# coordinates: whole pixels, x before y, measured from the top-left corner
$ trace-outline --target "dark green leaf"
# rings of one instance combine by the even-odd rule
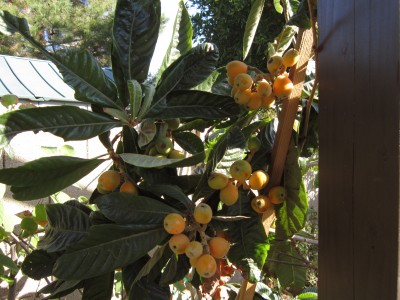
[[[99,114],[71,106],[54,106],[52,107],[45,107],[13,111],[0,116],[0,124],[3,125],[0,132],[0,145],[3,146],[16,135],[23,132],[30,131],[36,132],[41,131],[49,132],[62,138],[67,141],[72,140],[85,140],[94,137],[115,127],[121,125],[121,122]]]
[[[179,201],[186,209],[193,208],[194,204],[189,198],[183,191],[182,189],[175,185],[159,184],[152,184],[146,187],[145,189],[146,189],[150,192],[160,197],[163,196],[161,195],[167,196]]]
[[[113,81],[112,81],[106,76],[101,67],[88,51],[84,50],[71,49],[57,52],[55,56],[56,64],[63,76],[63,80],[75,90],[75,98],[80,101],[96,104],[101,106],[119,108],[121,107],[116,103],[117,99],[117,90]]]
[[[264,6],[265,0],[257,0],[253,1],[251,9],[246,23],[244,35],[243,40],[243,61],[247,56],[248,54],[254,39],[254,37],[256,33],[258,25],[260,21]],[[274,3],[276,2],[275,0]]]
[[[161,286],[167,286],[176,282],[184,278],[187,273],[189,272],[190,266],[189,260],[187,256],[185,255],[171,255],[171,257],[167,264],[166,263],[165,269],[161,276],[160,283]]]
[[[298,266],[302,264],[303,260],[296,249],[287,241],[274,241],[271,246],[268,256],[267,263],[268,270],[273,274],[275,274],[278,278],[280,283],[283,288],[288,288],[296,294],[301,292],[304,286],[305,286],[307,269],[306,266]]]
[[[83,282],[78,280],[64,281],[66,280],[55,280],[37,292],[39,293],[46,294],[50,294],[50,295],[42,299],[56,299],[68,295],[77,289],[82,288],[83,286]]]
[[[104,113],[105,113],[117,119],[126,124],[129,124],[129,117],[127,113],[126,112],[119,109],[109,108],[108,107],[103,109]]]
[[[143,84],[144,96],[141,108],[139,113],[137,118],[142,119],[144,115],[145,116],[151,105],[154,97],[155,91],[155,86],[151,84],[145,83]]]
[[[0,170],[0,182],[11,185],[11,190],[15,199],[20,200],[32,200],[48,196],[57,192],[73,184],[93,170],[105,160],[97,159],[83,159],[74,157],[62,156],[56,156],[52,157],[42,158],[27,163],[19,167]]]
[[[120,156],[124,162],[139,167],[146,168],[169,167],[182,167],[195,165],[203,161],[206,153],[202,152],[183,159],[176,159],[162,158],[145,155],[139,154],[134,154],[128,153],[120,154]]]
[[[132,228],[125,226],[110,224],[105,225],[96,225],[91,227],[88,237],[78,243],[67,248],[67,252],[62,255],[57,261],[53,269],[53,274],[59,278],[64,279],[84,279],[89,278],[115,270],[115,268],[125,266],[135,261],[144,255],[168,237],[168,233],[162,228],[153,229],[145,231],[140,231],[136,228]]]
[[[184,150],[192,154],[195,154],[200,153],[204,151],[204,145],[201,139],[195,134],[191,132],[179,132],[173,131],[172,134],[173,137],[175,142]]]
[[[159,75],[163,73],[165,69],[181,56],[189,51],[192,47],[192,38],[193,32],[189,14],[185,6],[184,1],[180,0],[178,4],[178,10],[175,19],[173,29],[172,38],[160,68],[158,71]]]
[[[262,300],[266,299],[271,300],[281,300],[282,298],[278,295],[266,284],[262,282],[257,282],[256,284],[256,288],[255,293],[262,297],[260,298],[255,297],[254,300],[262,299]]]
[[[18,273],[19,269],[18,267],[12,259],[0,252],[0,266],[3,266],[11,270],[14,274]]]
[[[150,198],[142,196],[134,196],[124,193],[110,193],[96,199],[96,203],[106,218],[119,224],[132,224],[153,226],[162,224],[165,216],[169,213],[178,211],[160,201]]]
[[[195,87],[192,89],[195,90],[209,92],[220,95],[229,96],[230,98],[232,88],[228,83],[226,69],[226,67],[220,67],[212,72],[205,80]]]
[[[105,299],[112,299],[113,293],[114,275],[114,271],[98,276],[84,280],[83,285],[83,289],[82,300]]]
[[[139,151],[137,143],[138,138],[138,134],[135,129],[124,125],[122,133],[123,143],[123,152],[126,153],[138,153]]]
[[[0,11],[0,33],[4,34],[5,35],[10,35],[14,34],[18,32],[23,32],[25,35],[30,36],[29,26],[25,18],[19,18],[14,16],[7,11]]]
[[[213,44],[202,44],[193,48],[188,52],[179,58],[164,71],[157,85],[153,103],[150,112],[152,108],[158,105],[158,102],[165,98],[173,89],[189,89],[196,86],[209,76],[215,68],[219,56],[217,47]]]
[[[52,270],[55,263],[59,256],[59,254],[55,253],[48,253],[43,250],[33,250],[24,260],[21,267],[22,272],[26,275],[33,279],[38,280],[52,275]]]
[[[296,12],[290,19],[287,23],[287,25],[292,25],[297,26],[300,28],[310,28],[311,26],[311,22],[309,16],[308,1],[306,0],[301,0]]]
[[[186,131],[195,130],[203,132],[212,125],[213,125],[214,121],[212,120],[194,119],[196,120],[190,121],[182,125],[177,129],[176,128],[175,132],[180,131]]]
[[[131,284],[134,284],[146,276],[151,272],[163,255],[167,247],[169,247],[168,243],[165,244],[157,247],[152,256],[148,259],[141,265],[140,270],[136,271],[135,274],[130,274],[133,275],[130,281],[128,281],[133,283]]]
[[[285,201],[275,209],[277,218],[276,223],[276,239],[283,240],[289,238],[302,229],[305,225],[308,208],[308,200],[303,181],[300,167],[298,161],[298,152],[293,140],[290,143],[289,149],[284,168],[284,184],[287,194]]]
[[[69,205],[61,204],[46,204],[46,211],[48,224],[45,228],[45,237],[39,241],[38,247],[50,253],[64,250],[69,244],[77,242],[86,236],[89,229],[89,216],[79,209]]]
[[[145,300],[170,300],[171,298],[171,294],[169,288],[170,287],[163,287],[156,283],[151,281],[144,281],[144,280],[136,283],[131,287],[129,296],[129,300],[134,300],[138,299]]]
[[[116,74],[120,81],[126,84],[127,80],[134,79],[141,83],[147,78],[148,71],[158,36],[160,24],[161,6],[159,0],[150,1],[138,0],[118,0],[116,8],[113,29],[113,45],[112,54],[114,58],[112,63],[119,66],[121,74]]]
[[[148,118],[159,118],[163,119],[182,118],[220,119],[241,114],[241,107],[235,103],[231,97],[227,96],[218,95],[206,92],[198,91],[177,91],[169,94],[166,99],[160,102],[149,111],[146,116]]]
[[[138,81],[134,80],[128,80],[127,83],[130,99],[130,106],[131,118],[133,119],[138,116],[139,111],[142,103],[142,89]]]

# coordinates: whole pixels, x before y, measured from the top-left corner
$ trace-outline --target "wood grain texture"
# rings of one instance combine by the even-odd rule
[[[391,300],[399,299],[398,287],[399,268],[399,129],[399,1],[359,0],[347,1],[343,0],[331,1],[320,1],[318,14],[319,24],[319,93],[320,105],[319,126],[320,130],[319,207],[319,300],[344,299],[384,299]]]

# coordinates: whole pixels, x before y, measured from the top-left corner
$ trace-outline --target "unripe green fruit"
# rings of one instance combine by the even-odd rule
[[[185,154],[181,151],[174,149],[172,149],[168,155],[168,158],[173,159],[181,159],[185,158]]]
[[[237,202],[237,201],[239,197],[238,189],[235,185],[234,183],[230,182],[220,191],[220,201],[224,203],[224,204],[228,206],[232,205]]]
[[[151,156],[155,156],[159,154],[155,146],[153,146],[153,148],[152,146],[148,152],[148,155]]]
[[[176,119],[168,119],[164,120],[167,125],[168,125],[168,129],[173,130],[177,129],[178,128],[180,124],[180,119],[178,118],[174,118]]]
[[[218,173],[214,173],[209,177],[208,182],[208,184],[210,188],[217,190],[224,188],[228,183],[229,179],[225,174]]]
[[[24,217],[21,221],[20,225],[23,230],[29,235],[31,235],[35,233],[37,231],[38,225],[32,217]]]
[[[168,155],[171,150],[173,149],[173,145],[172,141],[168,138],[166,137],[162,137],[157,141],[155,145],[156,149],[160,154],[164,155]]]
[[[251,136],[248,141],[247,146],[250,151],[255,152],[259,150],[261,146],[261,142],[259,138],[255,136]]]
[[[249,178],[252,172],[252,168],[249,162],[248,162],[244,160],[238,160],[233,163],[230,168],[230,173],[232,177],[233,178],[241,182],[242,182]]]

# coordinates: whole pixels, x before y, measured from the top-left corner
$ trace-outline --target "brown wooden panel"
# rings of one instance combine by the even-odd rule
[[[398,75],[399,61],[399,8],[398,1],[364,0],[320,0],[318,13],[320,38],[319,42],[320,106],[320,169],[319,223],[320,227],[319,246],[319,299],[364,299],[398,299],[397,290],[399,239],[399,81]]]

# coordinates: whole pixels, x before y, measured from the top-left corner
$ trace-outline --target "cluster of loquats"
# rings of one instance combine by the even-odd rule
[[[185,158],[185,154],[181,151],[174,149],[174,144],[170,137],[166,136],[162,136],[157,138],[156,140],[148,145],[146,150],[146,154],[152,156],[161,158],[180,159]],[[168,126],[168,130],[170,131],[174,130],[178,128],[180,124],[180,118],[174,119],[163,120]]]
[[[117,171],[113,170],[107,170],[100,175],[98,179],[97,189],[100,194],[106,194],[115,191],[119,187],[119,192],[126,193],[133,195],[139,195],[139,191],[136,184],[129,179],[123,176]],[[121,185],[122,177],[124,177],[122,184]]]
[[[297,63],[299,56],[299,52],[294,49],[290,49],[285,52],[283,56],[277,55],[271,57],[267,63],[267,68],[270,74],[265,74],[255,68],[251,68],[244,62],[236,60],[229,62],[226,66],[228,82],[232,87],[231,94],[237,104],[243,105],[247,110],[256,110],[260,108],[268,108],[273,104],[276,98],[282,99],[289,96],[293,88],[293,84],[288,75],[287,69],[293,66]],[[250,69],[256,70],[256,75],[253,77],[249,74]]]
[[[252,209],[258,213],[263,213],[268,210],[268,209],[274,205],[278,205],[284,202],[286,198],[286,190],[284,187],[280,186],[274,186],[269,190],[268,195],[259,195],[252,199],[251,204]]]
[[[169,247],[176,255],[185,254],[189,259],[191,264],[196,270],[199,275],[204,278],[209,278],[215,275],[217,271],[217,259],[224,259],[228,252],[230,247],[230,242],[221,236],[209,237],[205,234],[205,227],[211,220],[213,215],[211,207],[207,204],[201,203],[194,208],[192,218],[188,218],[188,220],[178,213],[171,213],[166,216],[163,223],[165,230],[172,235],[169,240]],[[198,232],[199,240],[196,239],[196,232]]]

